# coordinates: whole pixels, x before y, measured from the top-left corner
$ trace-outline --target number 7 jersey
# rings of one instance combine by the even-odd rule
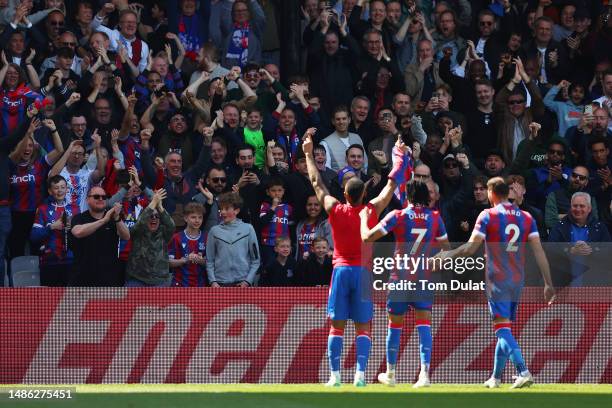
[[[489,293],[520,288],[524,285],[525,254],[526,244],[530,238],[539,236],[536,223],[530,214],[521,210],[516,206],[508,202],[498,204],[492,208],[483,210],[476,221],[473,234],[477,234],[484,237],[487,257],[486,270],[486,278]]]

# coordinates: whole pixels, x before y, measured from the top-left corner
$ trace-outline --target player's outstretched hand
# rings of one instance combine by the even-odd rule
[[[554,287],[547,285],[545,285],[544,290],[544,295],[546,302],[547,300],[548,305],[550,305],[555,301],[556,297],[556,293]]]

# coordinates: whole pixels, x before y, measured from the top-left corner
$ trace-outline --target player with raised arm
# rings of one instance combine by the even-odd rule
[[[343,343],[343,334],[347,319],[352,319],[355,325],[357,365],[354,381],[354,386],[361,387],[366,385],[365,374],[371,346],[370,324],[373,314],[373,304],[371,300],[363,299],[364,288],[369,282],[361,281],[364,276],[360,234],[359,212],[367,206],[373,211],[372,224],[376,224],[378,215],[386,208],[392,198],[397,183],[391,174],[403,171],[406,165],[402,160],[396,161],[387,183],[379,195],[368,203],[363,204],[367,185],[358,178],[350,179],[343,190],[347,203],[343,204],[329,194],[319,174],[313,155],[313,136],[317,129],[309,128],[304,135],[303,150],[305,154],[309,178],[318,199],[329,216],[334,244],[333,264],[334,268],[330,287],[328,303],[328,315],[332,321],[328,341],[328,353],[331,375],[327,386],[341,386],[340,365]],[[408,149],[399,139],[394,150],[408,151]]]
[[[522,211],[508,201],[509,186],[501,177],[495,177],[487,182],[488,197],[493,207],[482,211],[477,219],[469,241],[465,244],[453,250],[439,253],[437,257],[442,259],[473,256],[484,240],[487,259],[486,268],[486,289],[489,307],[493,320],[497,342],[495,353],[493,376],[483,384],[488,388],[496,388],[500,386],[504,368],[508,358],[513,362],[518,372],[516,379],[511,388],[522,388],[532,385],[534,380],[525,363],[519,346],[511,332],[511,322],[515,320],[520,293],[524,284],[525,244],[530,243],[544,282],[544,296],[549,305],[554,301],[555,293],[551,278],[549,265],[541,243],[536,223],[529,213]]]
[[[422,256],[425,260],[433,255],[441,248],[450,249],[444,223],[439,212],[428,208],[429,192],[425,183],[413,179],[406,184],[405,192],[408,204],[405,208],[391,212],[373,228],[368,228],[369,207],[361,211],[361,237],[364,242],[376,241],[393,230],[396,241],[395,254],[407,254],[416,259]],[[396,385],[395,370],[400,344],[401,332],[405,314],[410,306],[415,310],[416,325],[419,337],[419,346],[421,367],[419,377],[413,388],[427,387],[430,385],[429,372],[432,345],[431,322],[431,312],[433,301],[433,291],[416,291],[411,295],[389,293],[387,302],[388,320],[389,318],[386,342],[387,371],[379,374],[378,379],[380,383],[392,386]],[[426,263],[411,271],[392,271],[389,282],[398,282],[407,278],[413,281],[431,280],[431,271]],[[404,273],[409,272],[409,277]]]

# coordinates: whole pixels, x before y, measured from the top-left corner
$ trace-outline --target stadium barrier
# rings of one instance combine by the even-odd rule
[[[317,383],[327,380],[326,340],[329,327],[325,315],[327,288],[113,288],[95,289],[73,288],[0,289],[0,383]],[[514,329],[529,366],[539,382],[583,383],[612,383],[612,288],[571,288],[560,292],[556,303],[551,306],[544,305],[541,288],[526,288]],[[495,342],[488,310],[482,292],[438,295],[433,311],[433,332],[432,381],[439,383],[480,383],[490,376]],[[381,292],[377,297],[372,331],[373,345],[367,376],[371,382],[384,367],[386,324],[384,297]],[[418,372],[418,340],[412,314],[405,324],[397,376],[401,382],[413,382]],[[350,323],[345,333],[343,360],[343,380],[351,381],[354,368],[354,335]],[[514,368],[507,367],[505,375],[509,381]]]

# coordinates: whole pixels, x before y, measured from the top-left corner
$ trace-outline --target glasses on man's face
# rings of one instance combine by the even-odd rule
[[[151,214],[150,216],[150,220],[155,220],[160,218],[159,214]]]
[[[88,197],[93,198],[95,200],[106,200],[108,198],[107,195],[97,194],[93,194],[88,196]]]
[[[259,77],[259,73],[255,72],[248,72],[250,73],[246,73],[245,78],[250,79],[258,79]]]
[[[77,157],[84,156],[84,153],[82,152],[72,152],[71,155]]]
[[[526,102],[524,101],[526,100],[509,100],[508,103],[510,105],[520,105]]]
[[[564,155],[564,151],[563,150],[549,149],[548,152],[549,154],[554,155],[560,156]]]
[[[210,180],[214,183],[226,183],[227,179],[226,177],[214,177]]]
[[[581,175],[576,173],[572,173],[571,177],[578,179],[580,181],[585,181],[587,180],[587,176]]]

